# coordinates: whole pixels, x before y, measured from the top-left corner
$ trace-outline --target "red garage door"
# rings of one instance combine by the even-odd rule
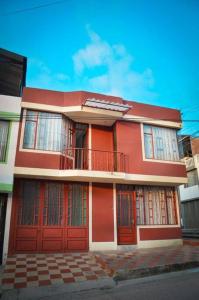
[[[86,184],[69,184],[53,182],[48,182],[29,180],[22,180],[15,183],[14,201],[12,219],[12,230],[10,242],[10,253],[29,252],[33,253],[42,252],[56,252],[88,250],[88,188]]]

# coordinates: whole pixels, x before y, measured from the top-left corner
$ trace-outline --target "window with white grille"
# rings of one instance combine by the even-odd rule
[[[164,160],[169,161],[179,161],[179,156],[177,138],[175,129],[159,127],[147,125],[144,125],[144,141],[145,157],[148,159]]]

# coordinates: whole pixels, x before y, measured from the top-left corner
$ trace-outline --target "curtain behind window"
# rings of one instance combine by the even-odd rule
[[[179,161],[178,145],[177,142],[176,130],[174,129],[159,127],[154,126],[144,125],[144,136],[145,154],[146,158],[153,158],[159,160]]]
[[[60,114],[44,113],[39,112],[38,115],[38,125],[37,134],[36,145],[36,149],[42,150],[57,151],[61,151],[61,143],[62,123],[62,118]]]
[[[71,136],[72,122],[68,119],[59,114],[45,112],[29,111],[28,109],[26,116],[26,121],[25,125],[24,136],[23,147],[27,149],[33,149],[51,151],[56,151],[60,152],[65,150],[66,148],[71,147],[72,143],[72,137],[68,137]]]

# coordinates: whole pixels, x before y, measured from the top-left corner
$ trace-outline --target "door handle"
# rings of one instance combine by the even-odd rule
[[[134,219],[132,219],[131,223],[134,225]]]

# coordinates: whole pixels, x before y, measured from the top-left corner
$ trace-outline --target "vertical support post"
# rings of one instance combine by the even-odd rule
[[[92,182],[89,182],[89,250],[91,249],[92,241]]]
[[[88,150],[89,148],[88,153],[88,169],[91,170],[92,170],[92,126],[93,125],[89,124],[89,129],[88,136],[89,134],[88,139]]]
[[[116,200],[116,185],[117,184],[113,183],[113,210],[114,226],[114,242],[117,246],[117,215]]]
[[[5,222],[4,240],[3,249],[3,253],[2,258],[3,266],[5,263],[7,258],[8,252],[9,241],[10,227],[11,216],[12,202],[12,193],[9,193],[7,199],[6,217]]]

